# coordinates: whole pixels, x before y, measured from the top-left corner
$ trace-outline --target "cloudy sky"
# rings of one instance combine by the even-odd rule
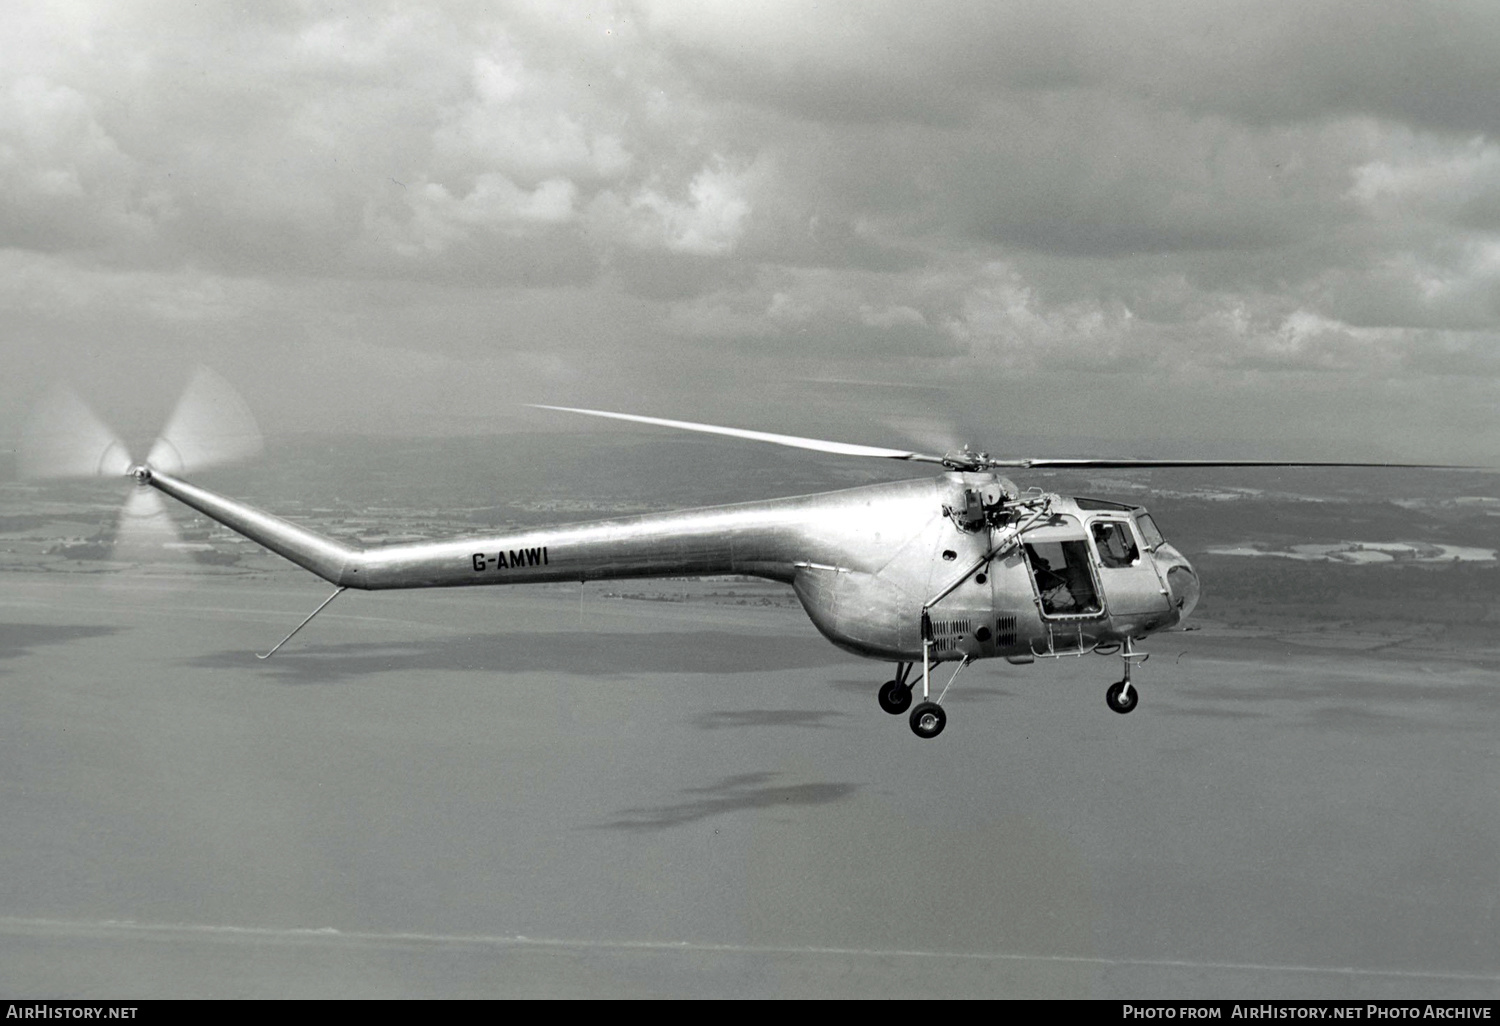
[[[235,383],[268,430],[478,434],[561,424],[521,402],[585,405],[885,444],[942,444],[956,435],[1002,452],[1008,435],[1118,438],[1117,454],[1288,455],[1495,463],[1500,421],[1500,4],[1482,3],[1037,3],[861,2],[379,3],[10,0],[0,19],[0,438],[13,443],[28,405],[53,379],[68,378],[112,421],[154,420],[199,361]]]

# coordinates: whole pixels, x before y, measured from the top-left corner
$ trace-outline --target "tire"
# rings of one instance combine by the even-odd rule
[[[897,715],[907,710],[911,703],[912,695],[910,687],[901,684],[893,679],[882,685],[878,693],[878,698],[881,708],[888,713]]]
[[[1126,682],[1122,680],[1110,686],[1106,693],[1106,700],[1110,709],[1119,714],[1127,714],[1136,708],[1139,702],[1139,688],[1132,682],[1127,696],[1125,690]]]
[[[931,702],[924,702],[917,705],[912,711],[909,721],[912,730],[918,737],[926,739],[938,736],[943,730],[946,724],[946,714],[940,706]]]

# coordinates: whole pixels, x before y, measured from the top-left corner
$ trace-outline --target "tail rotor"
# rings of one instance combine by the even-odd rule
[[[23,478],[34,480],[72,479],[96,477],[116,477],[127,473],[131,464],[129,453],[123,441],[103,423],[72,389],[60,384],[54,386],[37,404],[23,432],[19,455],[19,472]]]
[[[39,481],[126,477],[134,480],[114,521],[111,559],[135,563],[181,558],[185,551],[181,537],[159,493],[147,485],[151,470],[180,475],[249,458],[263,450],[262,434],[244,402],[225,380],[206,368],[197,368],[163,429],[150,448],[145,464],[135,463],[127,446],[72,389],[58,384],[37,405],[21,437],[18,466],[22,478]]]
[[[236,391],[221,377],[201,366],[189,382],[167,424],[149,451],[146,463],[148,467],[175,475],[193,472],[253,457],[262,451],[263,439],[254,418]]]
[[[183,553],[180,535],[160,494],[149,487],[137,486],[132,488],[119,512],[116,523],[112,556],[116,561],[131,562],[149,562]]]

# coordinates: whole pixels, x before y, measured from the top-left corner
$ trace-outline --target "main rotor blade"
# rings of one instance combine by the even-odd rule
[[[569,412],[739,438],[840,455],[876,457],[943,464],[943,457],[893,449],[829,441],[810,438],[629,414],[586,409],[530,404],[535,408],[564,412]]]
[[[1462,466],[1381,462],[1334,462],[1301,460],[1295,461],[1244,460],[1144,459],[1082,459],[1048,458],[1007,460],[990,458],[986,461],[988,466],[1028,469],[1114,469],[1192,467],[1315,467],[1445,469],[1474,469]]]
[[[186,388],[166,426],[152,448],[147,461],[150,466],[175,475],[254,456],[262,450],[262,434],[248,408],[231,385],[205,367],[200,366]]]
[[[1474,469],[1460,466],[1379,462],[1252,460],[1033,458],[996,458],[964,449],[940,455],[830,441],[758,431],[598,410],[531,404],[534,408],[588,415],[759,441],[841,455],[868,456],[938,464],[965,470],[997,469],[1112,469],[1246,467],[1360,467],[1434,469]]]
[[[18,470],[22,477],[33,479],[69,478],[124,475],[130,465],[130,456],[123,442],[104,424],[72,389],[59,384],[53,387],[37,404],[23,430],[19,453]]]

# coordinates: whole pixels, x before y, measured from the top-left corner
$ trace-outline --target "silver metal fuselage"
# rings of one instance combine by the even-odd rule
[[[1137,524],[1138,509],[1050,496],[1046,517],[1017,534],[1018,525],[966,524],[951,513],[978,491],[1009,485],[991,473],[956,473],[812,495],[414,544],[351,547],[163,472],[146,470],[139,479],[340,587],[373,590],[708,575],[748,575],[790,584],[818,630],[836,645],[863,656],[900,661],[922,659],[924,610],[929,617],[936,659],[1007,657],[1016,663],[1136,639],[1176,624],[1190,612],[1198,594],[1197,578],[1182,555]],[[1073,552],[1088,554],[1087,568],[1097,599],[1091,606],[1061,613],[1046,600],[1033,539],[1075,539]],[[1139,542],[1130,565],[1102,559],[1091,529],[1105,520]]]

